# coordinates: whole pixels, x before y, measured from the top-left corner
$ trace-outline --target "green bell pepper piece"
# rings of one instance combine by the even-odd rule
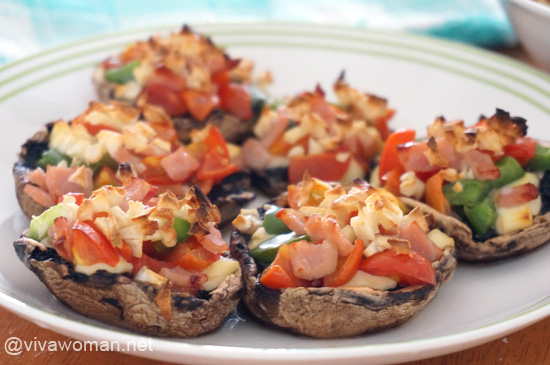
[[[499,168],[501,174],[499,178],[492,180],[487,181],[493,189],[498,189],[505,185],[521,178],[525,173],[522,167],[517,160],[509,156],[504,156],[494,164]]]
[[[96,163],[90,164],[89,167],[93,172],[93,176],[96,177],[96,174],[100,171],[103,166],[107,166],[116,172],[118,170],[119,164],[110,154],[105,154],[101,159],[101,160]]]
[[[124,84],[129,81],[134,79],[133,70],[140,64],[140,60],[134,60],[118,68],[114,69],[109,69],[105,71],[105,79],[110,82],[120,84]]]
[[[41,168],[46,169],[47,165],[55,166],[59,163],[64,160],[69,164],[70,164],[71,160],[68,156],[64,155],[57,151],[53,149],[49,149],[42,154],[41,158],[37,161],[36,165]]]
[[[443,186],[443,193],[451,205],[471,205],[477,203],[485,198],[491,189],[489,185],[482,181],[474,180],[459,180]],[[456,183],[462,185],[462,190],[459,191],[455,190]]]
[[[488,197],[479,203],[473,205],[467,206],[464,209],[465,214],[471,226],[475,232],[479,235],[484,235],[494,224],[497,218],[497,212],[493,200],[489,197]]]
[[[264,215],[264,218],[262,226],[267,233],[277,235],[284,233],[288,233],[292,231],[285,225],[283,221],[279,219],[276,215],[282,208],[275,206],[273,206],[267,210]]]
[[[265,93],[256,86],[251,84],[248,87],[249,92],[252,100],[251,101],[251,107],[253,115],[254,116],[259,116],[261,113],[266,103],[266,97]]]
[[[533,158],[529,160],[527,167],[531,170],[539,171],[543,171],[550,170],[550,147],[544,147],[538,144],[536,146],[535,154]]]
[[[175,229],[177,237],[177,242],[180,243],[185,241],[190,236],[189,231],[189,230],[191,226],[190,222],[186,220],[179,217],[175,217],[174,219],[173,228]]]
[[[291,233],[281,234],[273,237],[261,243],[261,244],[250,251],[250,254],[254,259],[257,263],[263,267],[269,266],[274,260],[282,244],[288,244],[299,241],[303,240],[310,241],[310,237],[307,235],[298,236],[293,232],[289,232]]]

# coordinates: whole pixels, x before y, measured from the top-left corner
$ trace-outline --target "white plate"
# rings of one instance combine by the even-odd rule
[[[388,98],[391,106],[398,109],[392,127],[415,127],[421,134],[437,114],[474,123],[480,114],[490,115],[499,107],[529,120],[530,134],[538,138],[550,140],[550,80],[548,76],[515,62],[469,47],[411,35],[368,31],[350,28],[269,23],[265,24],[221,24],[196,26],[198,30],[211,34],[216,41],[227,46],[232,55],[242,55],[254,59],[258,70],[271,69],[276,81],[272,94],[279,96],[312,89],[319,81],[328,91],[341,70],[345,69],[352,85]],[[232,317],[215,333],[192,340],[152,339],[152,352],[135,352],[134,355],[180,362],[217,362],[222,359],[229,363],[280,361],[327,363],[338,362],[372,363],[408,361],[440,355],[474,346],[505,335],[550,315],[550,244],[536,251],[515,259],[487,265],[460,265],[450,283],[446,284],[421,313],[406,325],[382,333],[341,340],[312,340],[269,328],[249,318]],[[6,251],[0,258],[0,305],[42,326],[81,340],[107,340],[130,341],[142,338],[135,334],[99,323],[76,314],[58,303],[41,283],[16,257],[10,244],[28,224],[16,202],[11,170],[21,144],[46,121],[77,116],[94,97],[91,81],[92,66],[134,39],[143,39],[164,28],[133,31],[98,37],[47,51],[0,68],[0,113],[3,129],[0,138],[3,153],[0,161],[3,178],[0,182],[0,230],[5,238]]]

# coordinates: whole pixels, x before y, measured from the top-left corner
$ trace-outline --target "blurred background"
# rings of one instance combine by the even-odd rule
[[[85,1],[63,0],[0,0],[0,65],[13,61],[44,49],[104,33],[161,25],[172,25],[176,28],[183,23],[280,21],[285,22],[305,22],[354,26],[385,30],[398,30],[440,37],[489,48],[501,48],[516,45],[516,38],[503,6],[503,0],[338,0],[319,0],[315,1],[301,0],[162,0],[149,1],[129,0],[105,0]]]

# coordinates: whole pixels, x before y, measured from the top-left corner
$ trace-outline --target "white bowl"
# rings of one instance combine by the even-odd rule
[[[540,67],[550,73],[550,6],[531,0],[507,0],[505,4],[509,17],[513,26],[522,45],[526,51]]]

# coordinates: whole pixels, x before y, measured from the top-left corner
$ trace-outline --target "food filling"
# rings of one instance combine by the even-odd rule
[[[398,199],[386,191],[375,188],[358,179],[348,188],[328,184],[320,180],[306,176],[302,182],[288,187],[288,208],[267,204],[260,210],[244,210],[232,223],[241,233],[250,237],[249,244],[250,254],[263,271],[258,279],[260,283],[272,289],[303,287],[324,287],[367,288],[389,290],[399,286],[436,285],[436,275],[432,264],[441,258],[445,249],[454,246],[454,240],[438,229],[432,229],[433,215],[424,215],[419,207],[405,214],[401,208]]]
[[[199,121],[204,121],[215,109],[220,109],[242,120],[247,120],[252,117],[254,96],[259,91],[252,83],[253,62],[245,59],[237,60],[228,57],[223,48],[218,47],[208,38],[194,32],[188,27],[183,27],[182,31],[165,36],[153,36],[147,41],[141,41],[130,45],[119,55],[107,59],[97,71],[96,79],[105,80],[115,85],[114,96],[117,100],[136,102],[138,106],[150,104],[163,108],[165,112],[174,117],[189,115]],[[270,78],[268,74],[260,82],[267,83]]]
[[[238,262],[223,255],[229,249],[216,226],[220,221],[220,213],[199,188],[191,188],[183,199],[178,199],[172,192],[164,192],[153,204],[151,198],[156,188],[141,179],[129,176],[121,187],[105,186],[93,192],[89,198],[84,198],[82,192],[64,195],[60,203],[50,208],[31,221],[28,237],[48,248],[55,249],[59,256],[73,265],[75,271],[89,275],[101,271],[128,275],[138,281],[151,284],[161,289],[194,295],[201,290],[212,291],[229,275],[238,270]]]
[[[382,149],[383,141],[389,135],[388,122],[395,111],[388,109],[386,100],[373,95],[362,93],[350,87],[341,77],[334,85],[334,91],[339,101],[338,105],[331,104],[326,100],[324,91],[318,86],[315,91],[302,93],[293,99],[279,106],[265,107],[254,129],[255,138],[248,139],[243,145],[241,153],[241,164],[254,170],[264,170],[269,168],[288,167],[288,180],[293,184],[300,182],[306,170],[312,176],[328,181],[339,181],[350,182],[357,177],[363,177],[368,169],[371,161]]]
[[[479,239],[486,239],[494,236],[513,233],[533,225],[534,217],[548,210],[545,186],[550,178],[545,175],[550,168],[550,149],[526,136],[527,128],[526,121],[521,118],[513,118],[506,112],[497,109],[496,114],[488,118],[483,117],[474,126],[466,127],[463,121],[447,121],[440,117],[428,128],[428,140],[415,141],[415,132],[411,130],[402,130],[394,133],[389,137],[382,153],[378,168],[373,174],[373,181],[379,180],[379,184],[396,195],[407,196],[424,202],[444,214],[451,214],[460,218],[470,226]]]
[[[117,171],[119,163],[129,163],[137,176],[158,187],[157,195],[170,189],[177,197],[183,197],[190,186],[199,185],[205,193],[209,192],[213,184],[238,170],[231,160],[232,154],[238,153],[238,147],[228,145],[216,127],[210,126],[191,132],[192,142],[185,146],[179,141],[171,118],[160,108],[148,104],[142,109],[132,108],[126,104],[113,101],[109,104],[105,104],[92,102],[88,110],[70,122],[62,120],[55,122],[51,130],[48,147],[36,163],[36,168],[29,172],[25,177],[28,182],[23,191],[41,206],[48,207],[55,205],[69,192],[82,193],[88,198],[93,190],[105,185],[119,186],[125,182]]]

